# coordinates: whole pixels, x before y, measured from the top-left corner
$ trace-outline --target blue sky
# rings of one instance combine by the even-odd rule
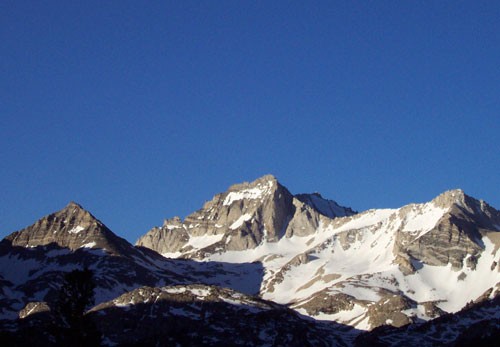
[[[500,25],[500,4],[490,1],[158,1],[31,1],[9,0],[0,3],[0,96],[0,238],[76,200],[118,234],[133,242],[150,228],[175,215],[183,217],[232,184],[273,173],[293,193],[320,191],[324,196],[358,210],[383,207],[398,207],[408,203],[428,201],[445,190],[457,188],[500,209]]]

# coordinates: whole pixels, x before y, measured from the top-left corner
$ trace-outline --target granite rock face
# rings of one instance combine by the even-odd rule
[[[215,195],[213,199],[205,203],[201,209],[188,216],[182,221],[177,217],[165,221],[162,227],[155,227],[137,241],[136,245],[150,248],[162,254],[182,253],[184,257],[199,258],[206,254],[224,251],[238,251],[255,248],[263,242],[276,242],[282,238],[297,235],[301,236],[313,234],[322,218],[332,218],[352,215],[357,213],[349,208],[342,207],[333,201],[324,199],[318,194],[302,194],[294,196],[271,175],[266,175],[250,183],[237,184],[230,187],[227,192]]]
[[[476,261],[484,249],[484,245],[481,239],[485,235],[494,233],[500,227],[500,213],[491,207],[483,201],[479,201],[466,195],[460,190],[453,190],[441,194],[429,203],[422,206],[410,205],[400,210],[400,215],[404,215],[410,209],[422,213],[429,205],[446,210],[432,228],[424,234],[408,232],[399,232],[394,252],[402,258],[415,260],[432,266],[444,266],[450,263],[453,269],[460,270],[467,260],[467,267],[473,268]]]
[[[445,314],[440,317],[427,322],[418,322],[398,327],[394,326],[381,326],[371,331],[359,335],[355,340],[353,346],[420,346],[424,347],[441,346],[496,346],[500,337],[500,295],[492,300],[474,304],[454,314]]]
[[[293,195],[272,176],[264,176],[256,181],[232,186],[228,191],[217,195],[202,208],[182,221],[178,218],[169,220],[160,228],[154,228],[138,241],[138,245],[149,247],[168,257],[209,261],[216,260],[230,263],[251,262],[262,264],[264,274],[260,288],[260,297],[289,305],[300,312],[314,317],[333,320],[362,329],[372,329],[381,325],[401,326],[420,319],[431,319],[448,312],[453,312],[462,307],[469,301],[488,300],[497,296],[500,281],[498,251],[500,244],[500,213],[486,203],[468,196],[461,190],[447,191],[426,203],[410,204],[397,209],[371,210],[359,213],[322,198],[318,193]],[[446,276],[446,284],[437,279],[441,276]]]
[[[28,247],[34,247],[55,244],[58,246],[75,250],[84,247],[105,249],[110,252],[118,254],[127,249],[128,245],[127,241],[117,236],[112,232],[101,222],[75,202],[70,202],[64,209],[46,216],[39,220],[34,224],[26,228],[8,235],[5,239],[11,242],[13,246]]]

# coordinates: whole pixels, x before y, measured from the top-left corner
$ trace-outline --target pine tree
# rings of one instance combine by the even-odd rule
[[[85,314],[86,310],[94,304],[94,290],[96,285],[93,279],[93,272],[86,268],[82,270],[73,270],[65,275],[58,297],[54,311],[56,319],[58,345],[75,346],[100,346],[101,336],[92,320]]]

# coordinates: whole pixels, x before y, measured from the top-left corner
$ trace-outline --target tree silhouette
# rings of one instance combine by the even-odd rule
[[[70,346],[100,346],[101,335],[98,331],[93,321],[85,314],[86,310],[94,304],[94,290],[96,285],[93,279],[93,272],[86,268],[82,270],[74,270],[66,274],[59,292],[54,311],[56,319],[57,333],[56,335],[59,345]]]

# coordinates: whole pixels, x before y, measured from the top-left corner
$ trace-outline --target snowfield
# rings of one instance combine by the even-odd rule
[[[439,207],[432,201],[424,204],[412,204],[399,209],[387,209],[371,210],[352,216],[320,221],[319,226],[313,235],[284,237],[275,242],[264,241],[255,248],[239,251],[226,251],[207,255],[202,260],[208,262],[241,263],[260,262],[265,270],[259,293],[264,299],[291,305],[304,304],[326,289],[332,294],[344,293],[357,299],[353,309],[331,314],[319,313],[314,318],[349,323],[359,329],[371,329],[366,314],[368,306],[357,302],[380,302],[388,291],[401,294],[417,302],[416,307],[403,311],[407,315],[429,320],[421,303],[435,301],[438,307],[446,312],[457,312],[470,301],[476,299],[500,282],[499,272],[491,270],[493,262],[500,260],[494,244],[486,237],[482,239],[485,249],[477,264],[477,271],[465,266],[457,271],[449,266],[432,266],[418,263],[419,268],[414,274],[408,275],[401,272],[393,252],[398,232],[407,233],[416,241],[432,230],[449,211],[449,207]],[[262,191],[252,190],[236,195],[231,195],[231,201],[237,198],[257,198]],[[234,230],[253,217],[248,214],[244,214],[229,227]],[[168,255],[178,257],[183,255],[179,253]],[[306,310],[298,309],[301,313],[308,314]],[[190,245],[197,245],[190,241]]]

